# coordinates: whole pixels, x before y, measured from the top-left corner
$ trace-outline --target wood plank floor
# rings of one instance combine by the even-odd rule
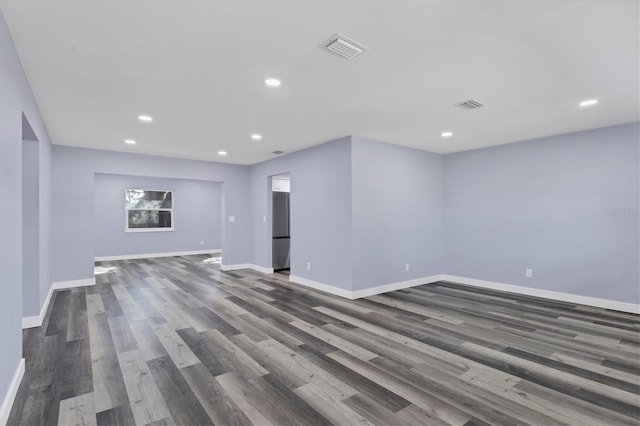
[[[636,315],[439,282],[350,302],[289,283],[284,275],[265,275],[247,270],[223,273],[206,255],[98,263],[97,286],[55,291],[42,327],[24,330],[25,375],[9,419],[9,425],[171,425],[291,425],[295,424],[380,425],[638,425],[640,413],[640,318]]]

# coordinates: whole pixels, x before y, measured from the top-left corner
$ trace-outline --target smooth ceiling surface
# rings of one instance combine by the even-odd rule
[[[349,134],[441,153],[459,151],[640,120],[640,94],[639,1],[228,1],[0,1],[0,5],[54,144],[58,144],[248,164],[274,157],[272,150],[294,151]],[[367,46],[371,50],[349,62],[320,49],[319,44],[338,31]],[[467,112],[452,105],[474,97],[487,107]],[[263,85],[267,76],[282,79],[282,87],[275,89]],[[593,97],[601,101],[593,108],[577,108],[578,102]],[[152,115],[154,122],[147,125],[136,120],[139,114]],[[447,129],[455,134],[450,140],[439,137]],[[264,135],[261,141],[251,141],[252,132]],[[122,142],[130,137],[138,142],[134,147]],[[219,149],[229,151],[226,157],[218,157]]]

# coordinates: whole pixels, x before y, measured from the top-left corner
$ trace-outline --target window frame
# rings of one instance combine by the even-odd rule
[[[124,193],[124,204],[125,233],[166,232],[170,232],[175,231],[175,190],[161,189],[130,188],[126,187]],[[149,208],[127,208],[127,191],[161,192],[171,193],[171,208],[159,208],[155,209]],[[171,219],[171,227],[140,228],[129,228],[129,211],[169,211]]]

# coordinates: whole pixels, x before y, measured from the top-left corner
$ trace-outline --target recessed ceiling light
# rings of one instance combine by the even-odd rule
[[[596,99],[590,99],[580,102],[579,105],[581,107],[587,107],[596,105],[598,102],[598,100]]]
[[[141,122],[152,122],[153,120],[154,119],[150,116],[146,115],[139,115],[138,118]]]
[[[136,143],[136,141],[131,139],[126,139],[124,142],[127,144],[131,145],[135,145]]]
[[[449,138],[453,136],[453,132],[449,131],[444,131],[446,132],[442,132],[441,135],[442,138]]]
[[[262,139],[262,135],[258,134],[252,134],[251,137],[252,140],[260,140]]]
[[[221,156],[226,156],[227,154],[227,152],[225,151],[220,150],[222,151],[218,151],[218,155]]]
[[[274,87],[278,87],[281,85],[281,81],[275,78],[268,78],[264,81],[267,86]]]

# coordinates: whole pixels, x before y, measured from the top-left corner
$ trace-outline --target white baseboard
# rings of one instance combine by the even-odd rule
[[[23,357],[19,362],[9,387],[0,407],[0,425],[4,426],[7,424],[11,410],[17,394],[18,390],[23,378],[25,370],[25,360]]]
[[[73,288],[77,287],[92,286],[96,283],[95,276],[90,278],[82,279],[66,281],[54,282],[52,286],[53,290]]]
[[[40,314],[36,316],[22,317],[22,329],[40,327],[42,324],[54,290],[95,285],[95,277],[92,278],[68,281],[54,282],[51,287],[41,309]]]
[[[393,283],[356,291],[351,291],[292,275],[288,278],[291,281],[315,289],[349,299],[356,299],[416,286],[441,281],[446,281],[478,287],[503,291],[561,301],[592,306],[636,314],[640,314],[640,305],[610,300],[552,291],[481,280],[463,277],[442,274],[405,281]]]
[[[513,285],[450,275],[443,275],[441,280],[483,288],[505,291],[520,294],[579,304],[592,306],[636,314],[640,314],[640,305],[610,300],[565,293],[553,291]]]
[[[22,320],[22,328],[24,329],[29,328],[40,327],[42,324],[52,296],[54,289],[53,284],[50,288],[46,298],[40,311],[39,315],[35,316],[23,317]]]
[[[383,285],[360,290],[354,291],[353,290],[351,299],[356,299],[370,296],[385,293],[392,291],[413,287],[424,284],[428,284],[444,280],[443,279],[444,275],[435,275],[431,276],[393,283]]]
[[[290,275],[289,280],[296,283],[318,290],[322,291],[352,300],[397,290],[435,282],[442,280],[442,275],[437,275],[383,285],[360,290],[352,291],[307,279],[299,276]]]
[[[95,262],[105,261],[126,260],[137,259],[150,258],[165,257],[186,256],[191,255],[212,254],[216,254],[221,253],[221,249],[208,249],[206,250],[187,251],[175,252],[149,253],[143,254],[120,255],[112,256],[99,256],[94,258]]]
[[[253,264],[250,264],[250,268],[256,271],[266,274],[272,274],[274,273],[274,269],[273,268],[269,268]]]
[[[328,293],[332,294],[349,299],[353,299],[353,291],[348,290],[322,283],[294,275],[289,275],[289,281],[297,283],[302,285],[308,287]]]
[[[237,264],[227,265],[221,264],[221,271],[230,271],[244,269],[251,269],[266,274],[270,274],[274,273],[273,268],[269,268],[253,264],[246,263],[242,264]]]
[[[222,271],[230,271],[242,269],[251,269],[250,264],[246,263],[242,264],[233,264],[229,265],[221,264],[220,267]]]

